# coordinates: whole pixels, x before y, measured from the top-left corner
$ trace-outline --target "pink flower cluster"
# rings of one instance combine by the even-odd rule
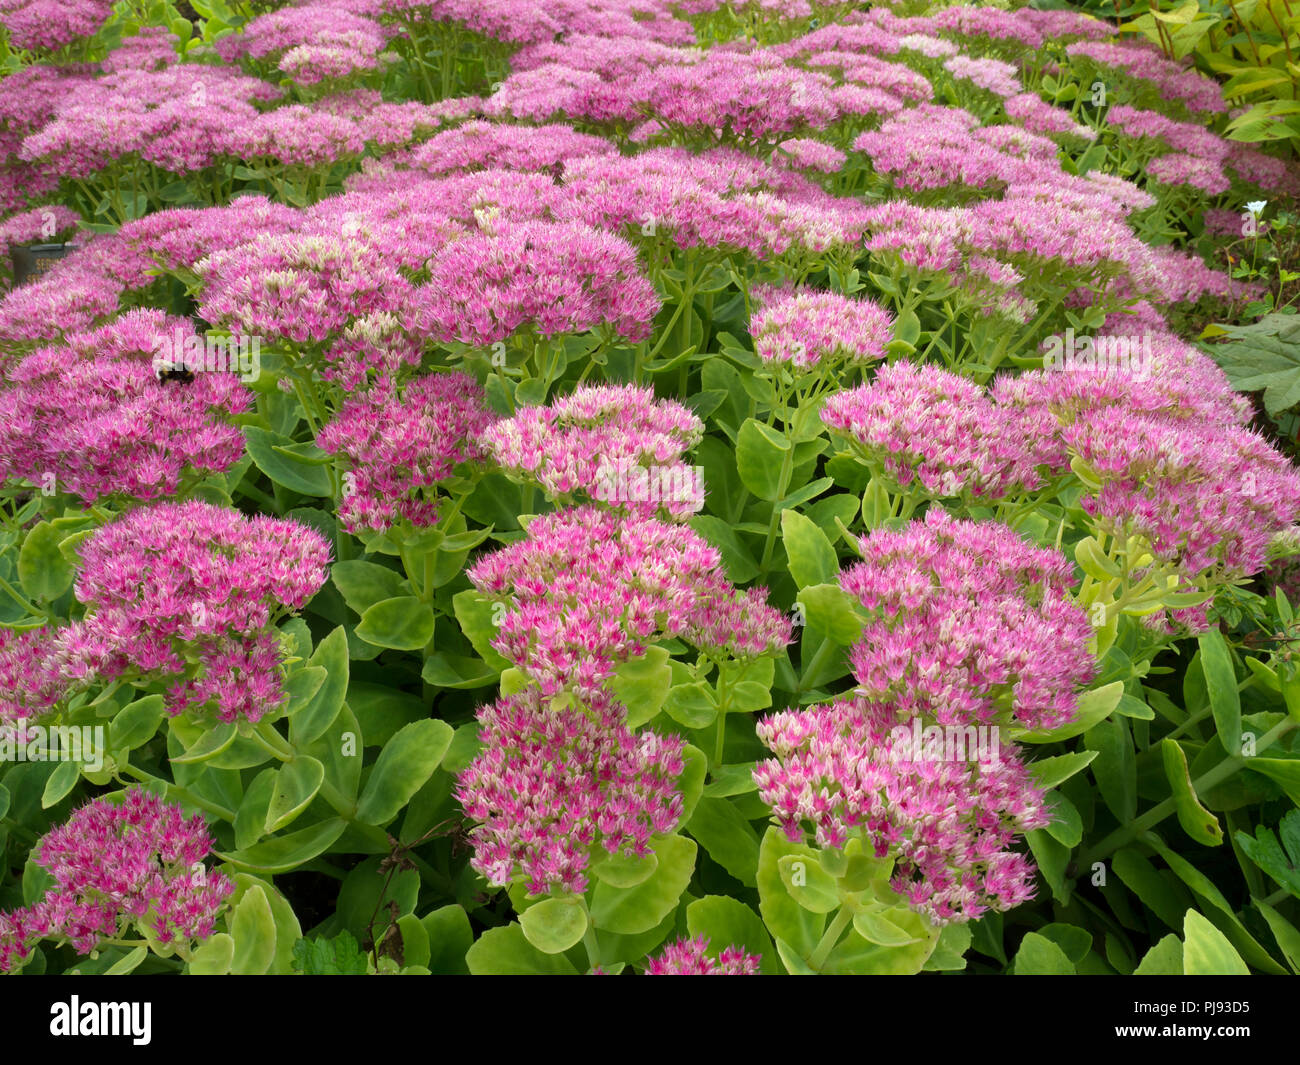
[[[1036,446],[1036,460],[1055,472],[1067,469],[1071,455],[1084,459],[1102,485],[1081,502],[1101,530],[1125,538],[1136,535],[1146,538],[1157,561],[1174,565],[1189,581],[1204,574],[1219,582],[1260,572],[1268,559],[1268,544],[1300,516],[1300,473],[1255,431],[1246,427],[1250,414],[1246,400],[1232,392],[1222,371],[1206,356],[1165,332],[1151,337],[1152,363],[1140,374],[1132,365],[1103,367],[1090,372],[1061,373],[1037,371],[996,381],[991,393],[998,404],[1017,410]],[[1180,621],[1204,628],[1204,607],[1178,614]],[[1119,321],[1109,329],[1124,335],[1130,327]]]
[[[118,234],[102,234],[89,239],[33,281],[7,292],[0,300],[0,355],[8,356],[41,341],[60,341],[75,333],[88,332],[116,314],[123,294],[148,288],[155,279],[146,273],[153,265],[148,255]]]
[[[530,326],[543,336],[585,332],[603,324],[632,341],[646,338],[661,304],[649,280],[644,277],[634,248],[623,238],[579,223],[525,222],[494,234],[469,235],[439,253],[430,266],[430,283],[419,291],[425,329],[440,340],[483,346],[507,339],[523,326]]]
[[[860,699],[771,715],[757,725],[758,735],[777,757],[758,764],[753,772],[761,795],[791,840],[802,840],[810,824],[821,847],[838,848],[860,831],[870,854],[895,861],[891,885],[934,924],[971,921],[990,911],[1004,911],[1033,898],[1035,866],[1012,848],[1016,835],[1045,826],[1050,819],[1043,796],[1024,765],[1007,751],[977,759],[944,761],[920,758],[897,729],[898,719],[888,707]]]
[[[922,105],[884,120],[879,129],[862,134],[853,143],[854,149],[868,155],[876,172],[889,176],[898,187],[914,192],[954,186],[970,189],[1030,183],[1041,174],[1044,160],[1055,160],[1056,144],[1015,127],[982,127],[975,115],[962,110],[931,105]],[[1021,144],[1007,141],[1007,136],[1019,136]]]
[[[90,65],[72,66],[56,66],[32,64],[5,75],[5,93],[0,95],[0,211],[7,212],[38,204],[57,189],[59,176],[47,165],[26,163],[18,158],[24,138],[51,120],[60,102],[77,87],[94,77]]]
[[[811,138],[792,138],[781,142],[773,156],[773,162],[796,170],[832,173],[838,172],[843,166],[847,158],[846,153],[830,144]]]
[[[382,17],[401,26],[420,28],[435,22],[453,23],[489,39],[514,44],[528,44],[551,41],[560,36],[598,35],[602,37],[643,39],[681,44],[694,39],[689,24],[676,18],[671,5],[663,0],[568,0],[559,4],[546,0],[376,0]],[[376,5],[366,0],[366,10]]]
[[[1020,93],[1022,88],[1013,65],[999,60],[986,58],[980,59],[956,54],[944,62],[943,67],[958,80],[967,80],[999,97],[1010,98]]]
[[[692,469],[681,460],[703,437],[703,425],[693,413],[675,401],[655,399],[652,389],[629,386],[584,386],[544,407],[525,407],[512,418],[499,420],[483,434],[483,444],[493,460],[513,478],[539,484],[551,499],[567,500],[576,495],[650,516],[662,509],[672,516],[684,516],[699,510],[704,501]],[[666,482],[671,491],[663,494],[658,490]],[[646,491],[635,491],[639,482]]]
[[[194,500],[133,509],[96,531],[80,548],[82,564],[74,586],[86,616],[53,634],[62,675],[74,685],[132,675],[169,682],[166,707],[170,713],[211,711],[221,722],[245,718],[254,723],[284,702],[278,638],[273,627],[282,611],[299,610],[326,581],[330,547],[313,529],[290,520],[261,516],[248,518],[234,510]]]
[[[1150,161],[1146,168],[1152,177],[1169,184],[1186,183],[1213,196],[1229,191],[1231,183],[1226,170],[1231,169],[1243,180],[1273,191],[1294,195],[1300,191],[1300,179],[1286,168],[1282,160],[1268,156],[1242,143],[1228,140],[1197,123],[1176,121],[1157,111],[1143,110],[1124,105],[1114,105],[1106,114],[1107,123],[1135,140],[1153,141],[1173,149],[1173,153],[1160,155]]]
[[[111,73],[132,69],[136,70],[155,71],[179,62],[177,50],[179,39],[165,26],[144,26],[137,34],[123,39],[121,43],[108,54],[101,64],[104,71]]]
[[[396,390],[378,387],[348,399],[336,419],[322,429],[316,441],[328,453],[341,455],[346,461],[345,486],[338,519],[348,530],[383,530],[402,520],[416,526],[434,525],[438,519],[438,505],[432,490],[451,477],[456,465],[483,457],[477,439],[493,418],[484,403],[483,391],[470,376],[459,373],[436,373],[417,377]]]
[[[206,321],[226,328],[238,336],[255,336],[280,339],[295,345],[325,344],[358,317],[379,312],[399,313],[409,307],[414,289],[394,264],[387,262],[370,244],[358,238],[317,236],[292,233],[258,236],[248,243],[215,251],[194,267],[205,284],[198,311]]]
[[[72,234],[81,221],[81,216],[76,212],[62,205],[52,205],[31,209],[11,215],[0,226],[0,246],[59,241]]]
[[[44,161],[61,175],[85,179],[117,162],[137,158],[164,171],[185,174],[213,165],[220,157],[244,154],[246,132],[259,120],[253,101],[267,101],[280,95],[275,87],[224,68],[197,64],[177,64],[158,70],[125,69],[74,85],[57,105],[53,119],[24,140],[19,155],[25,162]]]
[[[1037,93],[1025,92],[1008,96],[1003,102],[1003,107],[1008,117],[1018,122],[1031,132],[1049,135],[1053,134],[1080,137],[1091,140],[1097,136],[1089,127],[1078,124],[1066,111],[1044,101]]]
[[[538,686],[530,686],[479,711],[483,751],[458,779],[457,796],[469,817],[481,823],[471,832],[476,852],[470,864],[493,884],[503,885],[522,874],[531,896],[557,889],[578,894],[586,890],[589,862],[601,852],[648,855],[652,836],[673,831],[682,816],[683,801],[676,782],[684,767],[681,737],[632,732],[626,725],[626,709],[603,690],[592,691],[577,705],[557,712]]]
[[[439,133],[416,149],[411,156],[411,162],[435,175],[463,173],[480,168],[559,171],[570,160],[590,155],[610,155],[615,153],[614,145],[606,139],[578,132],[564,123],[536,126],[508,125],[478,120],[467,122]]]
[[[20,720],[33,721],[52,712],[67,693],[67,683],[62,675],[56,650],[48,628],[19,630],[0,628],[0,725],[11,730],[17,743],[25,740],[18,727]]]
[[[765,589],[735,590],[723,575],[719,552],[688,527],[647,518],[627,517],[590,505],[536,518],[529,524],[527,538],[480,559],[467,573],[482,594],[509,603],[493,645],[548,695],[570,686],[584,696],[598,689],[610,678],[616,665],[645,652],[648,645],[665,636],[681,637],[715,657],[748,658],[775,651],[790,641],[790,624],[783,614],[764,603]]]
[[[24,51],[55,51],[78,39],[94,35],[111,15],[113,6],[112,0],[0,0],[0,26],[4,27],[13,46]]]
[[[831,195],[799,174],[767,165],[739,152],[721,150],[695,155],[681,148],[648,149],[634,156],[587,156],[566,164],[562,200],[556,212],[614,232],[629,229],[647,236],[664,234],[679,248],[738,248],[765,259],[799,246],[819,251],[848,246],[861,238],[864,228],[862,205]]]
[[[1150,84],[1162,98],[1181,101],[1192,112],[1223,112],[1228,110],[1217,82],[1193,69],[1188,64],[1167,59],[1156,47],[1148,42],[1129,42],[1081,41],[1066,46],[1066,54],[1073,59],[1085,59],[1100,66],[1121,70],[1130,77]]]
[[[218,251],[250,243],[260,237],[290,233],[302,225],[301,212],[256,195],[244,195],[233,199],[227,206],[210,208],[169,208],[126,223],[118,232],[140,254],[150,256],[165,269],[175,272],[190,272],[201,260]]]
[[[829,292],[759,288],[754,294],[759,305],[750,326],[756,354],[767,362],[785,362],[803,370],[847,364],[861,364],[885,358],[885,346],[891,340],[892,317],[886,309],[874,301],[847,297]]]
[[[186,476],[196,478],[227,469],[244,455],[243,436],[229,419],[249,409],[253,397],[233,372],[197,372],[189,380],[160,378],[154,359],[186,342],[203,347],[190,322],[153,310],[136,310],[96,330],[72,335],[64,346],[43,348],[26,357],[9,371],[10,388],[0,393],[0,478],[25,480],[41,487],[74,494],[87,503],[114,496],[147,500],[176,494]]]
[[[1093,631],[1084,612],[1070,601],[1073,567],[1059,551],[1034,547],[1000,522],[955,520],[940,508],[933,508],[898,532],[878,529],[861,540],[862,561],[841,575],[842,587],[859,601],[869,617],[862,638],[849,653],[859,693],[875,703],[890,706],[901,721],[917,715],[941,725],[1015,724],[1025,728],[1053,728],[1073,718],[1077,689],[1091,679],[1097,666],[1086,646]]]
[[[831,395],[822,407],[821,420],[832,432],[841,435],[868,465],[883,472],[904,491],[916,488],[934,498],[964,495],[993,501],[1038,486],[1041,482],[1021,420],[986,397],[982,388],[961,375],[932,366],[901,362],[880,368],[872,383]]]
[[[66,823],[51,830],[34,846],[33,858],[55,881],[42,899],[27,907],[0,915],[0,970],[13,971],[30,956],[32,948],[42,939],[67,940],[79,954],[91,954],[103,939],[118,937],[129,925],[148,926],[160,944],[185,944],[211,936],[218,913],[236,887],[225,875],[205,870],[201,864],[211,851],[212,840],[202,817],[185,818],[180,805],[168,803],[140,789],[130,788],[118,798],[102,798],[78,809]]]
[[[724,948],[714,958],[708,954],[709,938],[701,936],[692,938],[681,938],[665,946],[661,952],[647,962],[646,975],[758,975],[761,956],[747,954],[741,947],[730,945]]]
[[[928,16],[902,17],[888,7],[874,7],[862,13],[848,16],[848,22],[856,21],[897,35],[920,34],[954,37],[966,44],[973,39],[981,45],[987,43],[998,46],[1008,55],[1017,56],[1037,51],[1049,40],[1081,37],[1095,39],[1113,37],[1113,26],[1092,16],[1070,10],[1039,10],[1028,8],[1010,10],[974,5],[955,5]]]
[[[244,26],[241,33],[222,37],[215,42],[216,51],[229,62],[244,57],[272,61],[291,78],[302,85],[313,85],[332,78],[343,78],[355,73],[376,68],[379,54],[385,50],[391,32],[372,19],[354,11],[358,4],[322,2],[293,4],[256,17]]]

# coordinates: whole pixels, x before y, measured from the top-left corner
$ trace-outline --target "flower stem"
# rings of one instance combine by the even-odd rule
[[[1080,869],[1090,868],[1094,862],[1108,856],[1142,833],[1150,829],[1176,811],[1177,805],[1172,797],[1154,806],[1144,814],[1113,832],[1079,860]],[[1198,794],[1214,786],[1248,765],[1250,759],[1237,755],[1230,755],[1214,767],[1192,782],[1193,791]],[[1257,750],[1264,751],[1278,738],[1297,726],[1295,721],[1288,719],[1281,722],[1260,739]]]
[[[825,932],[808,960],[809,967],[818,972],[838,942],[844,931],[852,919],[852,914],[847,907],[841,905],[830,925]]]

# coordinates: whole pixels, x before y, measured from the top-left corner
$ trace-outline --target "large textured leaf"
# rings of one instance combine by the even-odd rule
[[[1271,314],[1248,326],[1221,326],[1228,339],[1208,349],[1236,389],[1249,392],[1263,390],[1264,407],[1271,414],[1283,412],[1300,403],[1300,315]]]
[[[1251,860],[1295,897],[1300,898],[1300,810],[1292,810],[1287,813],[1278,826],[1281,839],[1268,827],[1258,826],[1253,838],[1243,832],[1236,833],[1236,840],[1241,849]]]

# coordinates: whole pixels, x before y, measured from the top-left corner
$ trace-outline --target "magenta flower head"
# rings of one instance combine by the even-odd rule
[[[585,386],[545,407],[522,408],[514,417],[496,422],[483,435],[484,448],[512,479],[539,484],[552,500],[571,501],[576,495],[651,517],[661,510],[676,517],[694,513],[703,505],[703,487],[695,469],[682,461],[682,456],[700,443],[704,426],[692,412],[673,400],[655,400],[652,389],[629,386]]]
[[[622,238],[578,223],[527,222],[507,227],[496,235],[471,235],[448,246],[430,265],[430,283],[422,289],[427,330],[440,340],[483,346],[506,339],[528,325],[544,336],[567,333],[582,333],[604,324],[630,341],[646,338],[661,304],[649,280],[643,274],[634,247]]]
[[[293,208],[274,203],[259,195],[241,195],[225,206],[206,208],[169,208],[126,223],[119,231],[119,235],[167,270],[183,278],[192,279],[191,272],[195,265],[212,253],[251,242],[262,236],[287,233],[302,225],[303,213]]]
[[[451,174],[486,168],[529,171],[534,170],[559,171],[568,160],[584,156],[614,154],[617,150],[612,141],[580,132],[567,125],[553,124],[536,127],[483,121],[471,121],[439,133],[413,151],[410,162],[432,174]]]
[[[1216,582],[1254,574],[1265,567],[1269,541],[1300,518],[1300,472],[1255,429],[1202,422],[1182,423],[1156,415],[1140,416],[1116,406],[1103,409],[1063,430],[1064,441],[1101,483],[1095,494],[1081,502],[1100,530],[1122,537],[1141,535],[1156,558],[1169,564],[1191,579],[1206,572]]]
[[[434,489],[454,475],[456,465],[483,458],[478,439],[493,419],[482,390],[470,375],[452,372],[423,375],[398,390],[376,388],[347,401],[336,419],[322,429],[316,441],[325,452],[342,455],[348,468],[338,517],[348,530],[384,530],[403,520],[417,526],[434,525],[439,517]]]
[[[773,155],[774,164],[788,167],[795,170],[834,173],[841,169],[847,158],[844,152],[830,144],[811,138],[792,138],[780,143]]]
[[[471,833],[476,853],[470,864],[492,884],[502,886],[522,876],[531,896],[555,890],[582,894],[588,883],[586,872],[591,860],[607,853],[648,855],[653,836],[672,832],[681,818],[684,803],[676,782],[684,767],[682,738],[649,732],[633,733],[626,725],[626,709],[603,690],[594,690],[581,703],[557,710],[537,686],[530,686],[479,710],[482,750],[457,781],[457,796],[470,819],[481,823]]]
[[[970,921],[990,910],[1004,911],[1033,897],[1034,865],[1011,848],[1016,834],[1045,826],[1050,819],[1043,795],[1012,749],[973,749],[972,756],[951,759],[922,757],[892,708],[860,699],[772,714],[757,725],[758,736],[776,755],[753,770],[760,794],[790,839],[802,841],[809,826],[822,847],[841,848],[852,837],[861,837],[865,853],[894,861],[891,887],[934,924]]]
[[[81,221],[81,217],[78,213],[63,205],[49,205],[29,209],[10,216],[0,224],[0,248],[28,243],[49,242],[65,239],[71,235]]]
[[[278,638],[273,627],[281,615],[302,608],[326,581],[330,546],[315,530],[293,521],[262,516],[249,518],[232,509],[193,500],[134,509],[100,529],[81,546],[82,567],[75,582],[76,597],[87,606],[84,619],[58,632],[63,674],[75,683],[131,675],[171,682],[166,701],[169,713],[209,710],[223,722],[243,717],[255,722],[284,702]]]
[[[884,307],[870,300],[849,298],[830,292],[760,288],[755,294],[759,304],[750,326],[756,353],[767,362],[784,362],[801,369],[844,363],[861,364],[885,358],[885,346],[891,339],[892,317]]]
[[[1085,372],[1034,372],[997,379],[992,391],[995,401],[1024,422],[1040,461],[1059,473],[1073,467],[1088,480],[1081,504],[1097,530],[1120,538],[1139,537],[1156,562],[1185,581],[1184,592],[1200,579],[1221,583],[1257,574],[1269,562],[1269,544],[1300,516],[1300,475],[1281,453],[1247,425],[1250,409],[1244,398],[1233,392],[1223,371],[1210,358],[1166,333],[1148,334],[1150,359],[1129,359],[1127,365],[1095,353]],[[1197,631],[1207,626],[1204,606],[1188,612],[1176,611],[1177,619]],[[1147,616],[1152,624],[1165,624],[1164,611]],[[1099,336],[1093,344],[1099,348],[1108,338]]]
[[[869,617],[861,639],[849,653],[859,693],[872,703],[891,705],[904,722],[915,716],[944,725],[1017,725],[1028,729],[1054,727],[1072,719],[1077,707],[1076,691],[1094,677],[1097,666],[1087,644],[1093,631],[1083,610],[1072,602],[1073,567],[1060,551],[1035,547],[998,522],[955,520],[940,508],[930,508],[922,521],[913,521],[898,532],[879,528],[861,540],[862,562],[841,574],[841,586],[859,601]]]
[[[763,259],[782,254],[794,245],[820,251],[856,243],[864,231],[865,208],[858,202],[833,196],[803,176],[736,151],[721,149],[695,154],[681,148],[658,148],[632,155],[587,156],[570,161],[565,168],[565,199],[556,206],[557,214],[605,229],[670,241],[679,247],[742,248]]]
[[[165,26],[144,26],[137,34],[122,39],[121,43],[111,51],[101,64],[105,72],[112,73],[125,70],[155,71],[176,64],[179,59],[177,48],[181,41]]]
[[[10,971],[25,960],[40,939],[67,940],[81,955],[94,951],[102,939],[118,937],[131,926],[149,929],[161,944],[184,946],[210,936],[221,908],[236,886],[227,876],[207,870],[202,863],[211,851],[212,840],[202,817],[185,818],[180,805],[170,804],[143,790],[134,787],[117,796],[97,800],[77,810],[66,823],[49,831],[35,846],[32,857],[55,881],[43,899],[24,909],[0,915],[0,970]]]
[[[59,105],[53,119],[24,140],[19,155],[24,161],[41,162],[64,177],[88,179],[116,164],[133,165],[136,159],[170,173],[188,174],[213,165],[226,156],[242,154],[248,128],[259,116],[253,102],[278,98],[281,90],[266,82],[244,76],[225,67],[196,63],[177,63],[159,70],[123,69],[74,88]]]
[[[708,954],[709,941],[706,936],[691,938],[681,938],[669,944],[655,957],[648,960],[645,975],[758,975],[761,956],[747,954],[742,948],[732,945],[725,947],[714,957]]]
[[[112,0],[6,0],[0,7],[0,26],[6,28],[12,47],[25,51],[56,51],[76,39],[93,36],[111,15],[113,6]]]
[[[398,313],[410,304],[412,286],[376,245],[358,238],[271,233],[234,248],[216,251],[194,267],[205,283],[198,309],[205,321],[225,327],[240,336],[256,336],[288,342],[293,347],[324,343],[338,336],[356,318],[378,312]]]
[[[1003,498],[1016,492],[1037,487],[1042,482],[1022,430],[1023,422],[993,403],[980,387],[961,375],[933,366],[901,362],[881,368],[872,383],[829,396],[821,412],[822,421],[834,434],[846,440],[853,454],[876,472],[880,472],[905,491],[917,491],[934,498],[964,495],[986,500]]]
[[[978,87],[1004,99],[1020,94],[1022,88],[1017,75],[1017,69],[1011,64],[989,58],[973,58],[956,54],[944,62],[943,67],[958,80],[968,80]]]
[[[19,630],[0,628],[0,737],[10,728],[16,743],[24,739],[18,732],[18,721],[32,721],[52,712],[66,692],[67,684],[60,671],[56,648],[50,628]]]
[[[7,362],[13,354],[27,351],[41,342],[60,342],[77,332],[88,332],[117,314],[121,296],[128,291],[148,288],[156,279],[147,273],[154,264],[147,253],[133,247],[118,234],[102,234],[83,240],[72,254],[57,262],[37,279],[0,296],[0,357]]]
[[[598,691],[620,663],[645,652],[648,645],[665,636],[681,637],[715,658],[749,658],[778,650],[790,641],[791,629],[786,615],[764,603],[765,589],[736,590],[722,573],[720,553],[687,526],[622,515],[593,505],[539,517],[528,525],[528,537],[482,558],[469,570],[470,579],[483,595],[509,604],[493,646],[551,695],[571,685],[583,697]]]
[[[240,382],[238,361],[206,373],[208,342],[195,334],[191,322],[153,310],[134,310],[101,328],[71,336],[65,346],[44,348],[24,358],[10,373],[11,388],[0,394],[0,478],[17,479],[75,495],[88,504],[110,496],[147,500],[176,494],[183,485],[231,467],[244,453],[243,437],[231,420],[249,408],[253,394]],[[180,366],[199,350],[205,371],[172,380],[159,372],[163,363]]]

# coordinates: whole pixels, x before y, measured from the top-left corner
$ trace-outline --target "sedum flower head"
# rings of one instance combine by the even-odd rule
[[[146,500],[176,494],[186,476],[194,479],[230,468],[244,453],[243,437],[231,419],[249,409],[253,396],[232,371],[197,372],[188,380],[161,378],[154,365],[163,344],[179,365],[183,350],[206,350],[205,339],[196,335],[190,322],[153,310],[134,310],[100,328],[69,337],[66,346],[43,348],[22,359],[10,372],[11,387],[0,395],[0,478],[20,478],[42,485],[79,496],[86,503],[113,496]]]
[[[750,326],[756,353],[767,362],[787,362],[801,369],[837,363],[865,363],[884,358],[886,346],[891,339],[892,317],[884,307],[870,300],[849,298],[835,293],[803,290],[760,289],[756,294],[759,304]]]
[[[968,496],[995,500],[1041,483],[1031,451],[1019,430],[1022,424],[988,399],[982,388],[961,375],[933,366],[901,362],[881,368],[871,383],[829,396],[820,415],[830,431],[847,439],[855,452],[872,466],[883,470],[901,487],[908,491],[914,486],[932,497]]]
[[[639,510],[651,516],[661,508],[676,516],[692,513],[704,504],[700,485],[681,457],[698,444],[703,434],[702,422],[684,406],[672,400],[656,400],[652,389],[629,386],[584,386],[544,407],[526,407],[511,418],[498,421],[483,434],[483,444],[491,456],[511,477],[539,484],[553,500],[581,494],[616,508]]]
[[[453,373],[426,374],[409,382],[399,390],[377,387],[352,398],[343,407],[336,419],[321,430],[316,443],[327,452],[344,456],[348,469],[339,517],[345,528],[383,530],[402,520],[420,526],[436,524],[439,512],[431,491],[451,477],[456,465],[482,457],[477,440],[493,418],[484,403],[483,391],[469,374]]]
[[[860,834],[870,854],[895,861],[891,886],[915,908],[937,924],[976,919],[988,910],[1003,911],[1030,899],[1034,893],[1034,865],[1012,848],[1015,835],[1046,825],[1050,819],[1043,795],[1013,751],[1000,749],[963,760],[918,758],[898,715],[888,706],[859,699],[772,714],[757,725],[758,736],[777,756],[757,765],[753,773],[759,792],[790,839],[801,841],[809,827],[822,847],[841,848],[851,836]]]
[[[280,613],[300,609],[326,581],[330,546],[315,530],[294,521],[263,516],[249,518],[234,510],[200,501],[137,507],[100,529],[81,546],[82,564],[74,588],[86,611],[84,619],[58,631],[57,639],[63,676],[77,683],[135,673],[171,682],[166,701],[169,713],[209,709],[223,722],[243,717],[255,722],[284,701],[278,640],[272,626]]]
[[[1072,603],[1073,567],[1060,551],[1035,547],[998,522],[955,520],[939,507],[898,531],[877,529],[860,541],[863,561],[842,574],[841,586],[858,600],[869,616],[861,639],[849,652],[859,694],[872,702],[891,705],[904,721],[916,716],[945,725],[1016,725],[1026,728],[1052,728],[1073,718],[1077,706],[1076,690],[1093,678],[1097,665],[1086,644],[1093,631],[1083,610]]]
[[[532,896],[554,889],[581,894],[588,884],[586,871],[595,852],[647,855],[652,836],[673,831],[682,816],[683,801],[676,782],[684,767],[681,737],[632,732],[625,723],[626,709],[603,690],[593,691],[577,705],[556,710],[538,687],[530,686],[479,710],[482,750],[458,780],[457,795],[468,816],[480,824],[470,833],[476,850],[471,865],[496,886],[523,877]]]
[[[764,603],[765,589],[736,590],[722,573],[720,553],[687,526],[619,514],[593,505],[535,518],[528,526],[528,537],[480,559],[467,574],[483,595],[510,603],[500,621],[494,647],[551,695],[570,685],[584,695],[599,689],[619,663],[644,653],[649,644],[666,636],[682,637],[712,655],[745,658],[775,651],[789,642],[791,629],[785,615]]]
[[[732,945],[725,947],[713,958],[708,953],[709,939],[701,936],[692,938],[680,938],[664,947],[661,952],[647,962],[646,975],[758,975],[760,956],[747,954],[742,948]]]
[[[54,883],[43,898],[29,907],[0,915],[0,970],[11,970],[28,957],[33,946],[41,939],[66,939],[81,955],[93,952],[102,939],[117,937],[127,926],[148,927],[162,944],[187,943],[209,937],[221,907],[236,885],[222,874],[207,871],[202,864],[213,844],[202,817],[185,818],[179,804],[170,804],[136,787],[123,793],[119,802],[105,797],[82,807],[64,824],[51,830],[35,846],[32,858],[52,876]]]

